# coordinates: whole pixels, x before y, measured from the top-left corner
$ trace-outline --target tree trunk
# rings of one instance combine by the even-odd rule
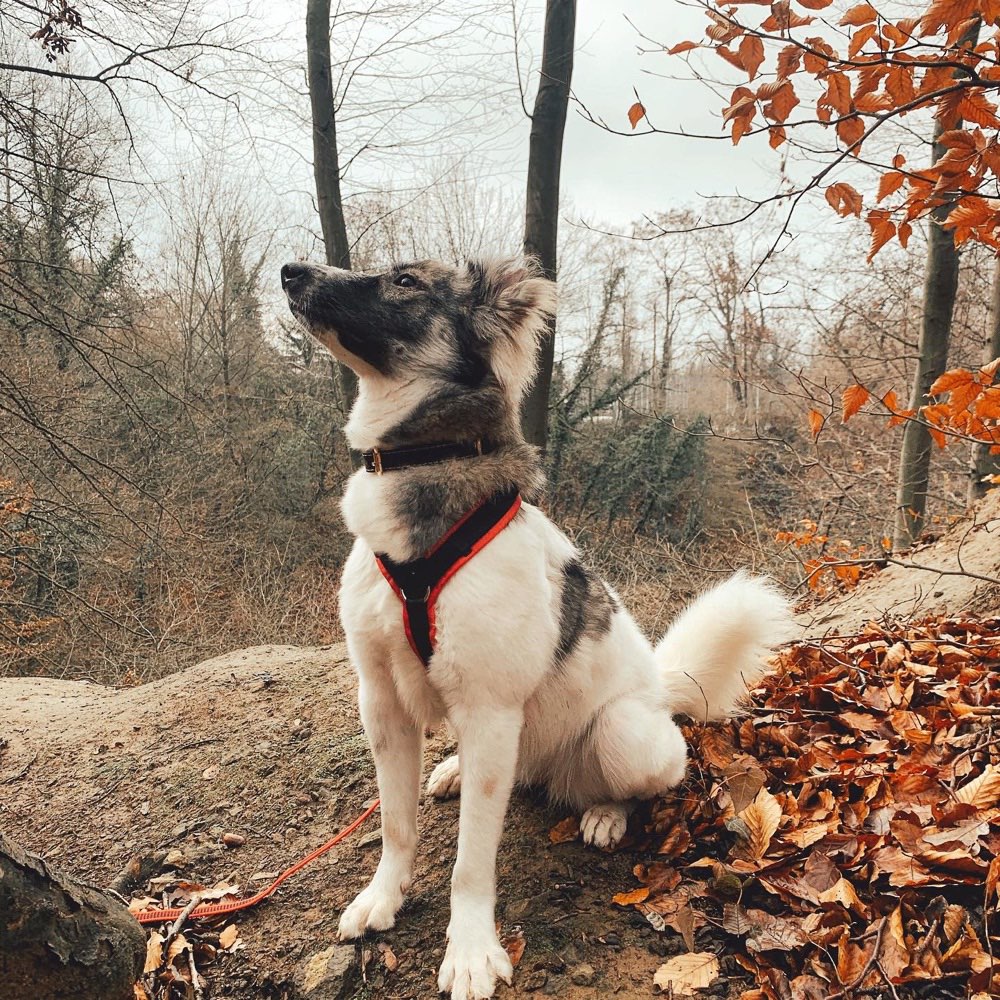
[[[337,144],[335,107],[332,79],[330,43],[330,0],[308,0],[306,18],[307,72],[313,129],[314,172],[318,209],[328,265],[350,270],[351,262],[340,184],[339,152]],[[339,365],[340,383],[348,408],[356,395],[357,376],[345,365]]]
[[[917,370],[909,406],[915,410],[926,404],[929,387],[946,369],[949,348],[951,323],[958,282],[959,256],[951,232],[941,226],[952,207],[949,203],[934,210],[930,227],[924,289],[924,303]],[[908,549],[920,536],[925,516],[933,442],[927,427],[918,421],[907,421],[904,428],[897,492],[894,550]],[[938,125],[935,130],[934,162],[946,151],[936,143],[942,129]]]
[[[932,211],[924,287],[924,304],[919,347],[919,360],[910,403],[911,410],[926,404],[929,387],[946,370],[950,341],[951,325],[958,284],[959,258],[952,232],[942,227],[953,205],[946,203]],[[910,547],[921,535],[926,510],[932,441],[926,425],[917,421],[907,421],[904,428],[898,480],[893,547],[896,551]],[[947,150],[938,143],[944,130],[938,120],[934,128],[932,162],[937,163]],[[959,44],[974,46],[978,38],[979,20],[967,29]],[[959,120],[952,128],[962,128]]]
[[[546,277],[555,280],[557,271],[557,243],[561,157],[573,65],[575,29],[576,0],[546,0],[543,49],[540,79],[532,114],[526,191],[524,252],[537,258]],[[553,320],[540,342],[538,375],[525,400],[522,415],[522,427],[527,441],[544,448],[547,434],[548,400],[551,385],[554,356],[555,321]]]
[[[1000,475],[1000,455],[990,455],[990,445],[973,445],[972,452],[972,466],[970,472],[970,484],[968,497],[970,504],[982,498],[990,487],[994,485],[988,477]],[[991,301],[990,336],[986,345],[984,362],[989,363],[1000,356],[1000,260],[995,267]]]
[[[49,870],[44,861],[23,851],[0,834],[0,996],[36,1000],[134,1000],[134,983],[141,977],[145,960],[146,944],[144,931],[123,906],[104,893]]]

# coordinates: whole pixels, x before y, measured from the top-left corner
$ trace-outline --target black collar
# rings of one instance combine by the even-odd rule
[[[386,472],[414,466],[433,464],[452,459],[475,457],[495,451],[496,445],[486,439],[477,439],[470,442],[449,442],[397,448],[389,450],[373,448],[362,453],[366,472],[380,475]]]

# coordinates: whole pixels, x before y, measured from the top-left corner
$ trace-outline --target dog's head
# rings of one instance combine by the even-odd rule
[[[515,410],[534,375],[537,342],[555,308],[555,288],[530,261],[512,259],[495,261],[472,261],[458,268],[430,260],[397,265],[381,274],[357,273],[321,265],[302,263],[286,264],[281,270],[281,279],[291,310],[310,334],[360,377],[405,380],[421,377],[471,389],[498,384]]]

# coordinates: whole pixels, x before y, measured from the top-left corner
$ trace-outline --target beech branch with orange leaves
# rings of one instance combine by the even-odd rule
[[[914,222],[945,206],[944,226],[953,231],[956,246],[970,239],[1000,250],[1000,200],[995,197],[1000,176],[1000,119],[993,95],[1000,87],[1000,0],[932,0],[918,16],[893,20],[867,1],[851,6],[835,22],[819,16],[834,0],[722,0],[716,5],[703,3],[709,22],[702,41],[686,40],[662,49],[669,55],[690,57],[695,50],[711,51],[747,78],[732,90],[728,105],[721,109],[722,124],[736,145],[746,136],[765,132],[773,149],[781,147],[795,130],[818,124],[833,130],[839,147],[832,159],[798,191],[784,193],[795,200],[806,191],[821,187],[833,169],[851,156],[859,160],[865,144],[883,125],[924,109],[931,112],[943,131],[939,141],[945,152],[932,166],[907,169],[905,154],[897,152],[888,163],[874,164],[881,174],[872,198],[867,199],[852,184],[840,180],[825,187],[826,200],[840,216],[864,216],[872,233],[869,260],[891,239],[906,245]],[[644,118],[650,124],[650,109],[638,100],[627,112],[633,130]],[[792,119],[793,111],[808,100],[815,105],[815,118]],[[769,10],[756,18],[741,8],[762,3]],[[992,26],[987,35],[974,29]]]

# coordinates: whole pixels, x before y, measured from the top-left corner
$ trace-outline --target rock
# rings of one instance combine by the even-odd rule
[[[225,847],[231,849],[237,848],[243,846],[245,843],[245,838],[239,834],[228,832],[222,835],[222,842]]]
[[[545,986],[548,979],[548,973],[543,969],[539,969],[531,972],[523,981],[522,988],[526,991],[536,991]]]
[[[382,831],[380,827],[371,831],[360,838],[357,843],[357,848],[362,849],[382,842]]]
[[[569,969],[569,975],[571,980],[575,985],[582,986],[588,986],[593,984],[596,973],[593,967],[587,963],[581,963]]]
[[[335,944],[324,950],[313,954],[303,962],[295,977],[298,994],[304,1000],[344,1000],[353,995],[360,979],[360,969],[356,960],[355,945]]]

